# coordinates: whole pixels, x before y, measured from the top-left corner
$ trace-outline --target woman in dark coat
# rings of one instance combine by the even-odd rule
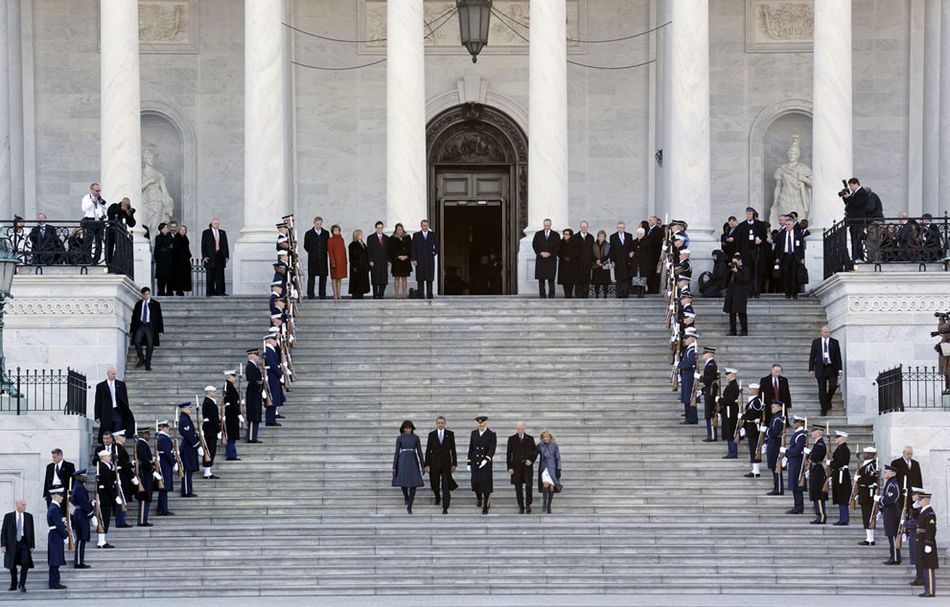
[[[559,261],[557,272],[558,272],[558,284],[562,285],[565,298],[572,298],[574,295],[574,285],[581,281],[579,279],[579,264],[582,242],[581,240],[573,239],[573,230],[569,228],[563,230],[562,237],[561,246],[557,254]]]
[[[190,243],[187,234],[187,226],[181,225],[179,230],[173,241],[172,251],[173,265],[172,276],[172,288],[177,296],[182,296],[187,292],[192,291],[192,254],[190,250]]]
[[[752,279],[750,272],[742,263],[741,254],[737,253],[733,256],[728,284],[724,301],[723,311],[730,316],[730,335],[737,336],[737,317],[741,324],[742,335],[748,335],[747,305]]]
[[[174,237],[169,233],[168,224],[164,222],[159,224],[159,232],[156,236],[154,242],[155,276],[158,288],[156,294],[160,296],[169,295],[173,292],[172,278],[173,274],[173,251]]]
[[[561,491],[562,485],[560,481],[561,471],[561,459],[558,445],[550,431],[545,430],[540,433],[540,442],[538,446],[538,472],[539,488],[543,497],[542,512],[551,514],[551,505],[554,494]]]
[[[67,239],[67,249],[66,256],[67,264],[74,265],[85,265],[90,263],[90,260],[84,249],[85,233],[84,228],[76,228]]]
[[[400,299],[406,299],[408,295],[408,277],[412,272],[411,259],[411,252],[412,240],[410,235],[406,233],[404,226],[398,222],[395,226],[394,232],[389,241],[389,255],[391,267],[391,273],[394,279],[395,298]]]
[[[593,252],[593,262],[594,266],[591,270],[591,282],[594,286],[595,292],[595,298],[599,297],[601,289],[603,289],[604,299],[606,299],[609,285],[611,284],[611,276],[609,266],[609,255],[610,247],[605,230],[599,230],[597,234],[597,238],[592,246]]]
[[[400,434],[397,438],[393,462],[393,474],[392,487],[401,487],[407,512],[412,515],[412,508],[417,488],[424,485],[422,475],[424,458],[419,437],[414,434],[415,426],[410,420],[405,420],[400,427]]]
[[[353,299],[362,299],[364,294],[370,292],[369,261],[367,248],[363,240],[363,234],[361,230],[354,230],[352,237],[352,241],[349,245],[348,249],[349,255],[349,286],[348,291]]]
[[[651,262],[649,252],[649,244],[646,238],[646,231],[642,226],[637,229],[636,238],[633,243],[634,253],[634,260],[631,268],[633,276],[632,281],[633,288],[637,293],[637,298],[643,298],[647,287],[647,278],[650,274],[650,272],[655,271],[655,263]]]

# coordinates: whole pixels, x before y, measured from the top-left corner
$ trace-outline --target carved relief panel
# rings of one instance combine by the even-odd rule
[[[809,0],[746,0],[746,51],[752,53],[783,52],[811,52],[813,46],[814,24],[814,9],[813,2]]]

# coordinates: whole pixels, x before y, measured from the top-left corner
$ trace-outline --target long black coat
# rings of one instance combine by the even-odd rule
[[[101,443],[103,430],[112,430],[113,414],[112,399],[107,381],[105,380],[96,385],[94,401],[94,417],[100,424],[98,439]],[[115,411],[122,420],[122,425],[126,432],[126,436],[135,434],[135,423],[134,416],[130,409],[125,381],[115,380],[116,407]]]
[[[75,465],[69,461],[63,460],[60,464],[59,476],[60,482],[59,486],[66,488],[75,471]],[[50,462],[46,468],[44,482],[43,496],[48,502],[50,498],[49,490],[53,487],[53,474],[56,463]]]
[[[304,248],[308,254],[308,276],[328,276],[328,243],[330,236],[329,232],[325,229],[321,229],[319,237],[314,228],[307,230],[304,236]]]
[[[237,440],[240,436],[240,422],[239,417],[241,413],[240,404],[240,396],[235,386],[232,382],[227,381],[225,384],[224,396],[223,400],[225,425],[224,429],[226,440]]]
[[[35,226],[30,232],[28,237],[33,255],[32,263],[41,265],[56,264],[61,263],[65,250],[63,243],[52,226],[46,224],[45,229],[41,230],[40,226]]]
[[[580,259],[581,255],[582,241],[572,238],[566,241],[562,240],[560,249],[558,253],[559,260],[558,271],[558,284],[565,284],[572,285],[580,282],[581,270]]]
[[[457,466],[457,452],[454,432],[447,429],[443,431],[443,443],[439,443],[437,430],[431,431],[428,435],[424,459],[424,466],[429,468],[431,473],[449,472],[453,466]]]
[[[371,283],[375,285],[387,285],[389,274],[388,270],[389,256],[389,236],[383,234],[381,244],[378,235],[374,233],[369,236],[366,242],[368,255],[368,259],[373,265],[370,270],[371,276]]]
[[[534,236],[532,246],[536,255],[535,268],[535,279],[540,280],[555,280],[557,277],[557,263],[558,255],[561,245],[561,236],[553,229],[548,232],[547,238],[543,230],[538,230]],[[545,258],[541,256],[542,251],[551,255]]]
[[[150,297],[149,304],[149,320],[153,330],[153,347],[160,347],[160,333],[164,333],[163,317],[160,303],[156,300]],[[142,308],[144,300],[139,300],[134,306],[130,324],[130,336],[134,338],[135,333],[141,322]]]
[[[348,246],[348,250],[350,263],[349,270],[349,282],[348,291],[350,295],[364,294],[370,291],[369,266],[368,252],[365,243],[358,241],[353,241]]]
[[[257,364],[247,361],[245,368],[245,400],[247,421],[252,422],[261,423],[262,419],[263,395],[263,379],[260,368]]]
[[[154,244],[155,248],[154,254],[156,267],[156,280],[168,281],[173,276],[173,252],[174,238],[171,233],[159,233],[155,238]]]
[[[216,268],[219,264],[223,266],[226,264],[230,256],[227,235],[223,229],[219,229],[219,251],[215,251],[215,246],[213,230],[209,228],[202,231],[201,248],[202,259],[207,258],[208,260],[204,266],[208,268]]]
[[[411,261],[416,262],[415,271],[415,276],[417,281],[435,281],[435,262],[436,258],[439,254],[438,238],[434,232],[430,231],[425,235],[420,231],[413,234],[411,246]]]
[[[585,236],[580,232],[573,235],[572,240],[579,242],[581,246],[580,251],[577,256],[578,260],[578,267],[577,284],[589,284],[591,281],[591,272],[594,262],[593,246],[595,242],[594,236],[589,233]]]
[[[488,429],[481,435],[477,429],[472,431],[470,438],[467,460],[471,470],[471,488],[474,493],[491,493],[493,489],[493,468],[492,461],[494,457],[497,445],[497,436],[492,430]],[[482,466],[483,461],[487,462]]]
[[[192,261],[192,253],[190,249],[190,242],[187,236],[179,234],[174,237],[172,248],[172,264],[173,268],[172,281],[172,287],[174,291],[187,292],[193,290],[191,269]]]
[[[896,469],[897,473],[896,480],[903,494],[906,486],[907,491],[911,491],[915,487],[923,487],[922,474],[920,466],[917,461],[912,459],[909,466],[901,456],[891,462],[891,466]]]
[[[533,465],[538,455],[538,449],[534,439],[531,435],[525,434],[523,439],[519,439],[517,433],[508,438],[506,454],[508,470],[513,470],[511,477],[511,484],[533,483]],[[531,461],[530,465],[524,462]]]
[[[391,272],[394,277],[407,277],[411,274],[412,268],[411,264],[412,252],[412,235],[405,234],[401,237],[389,237],[389,259],[391,266]],[[402,256],[406,257],[405,261],[398,258]]]
[[[832,457],[831,467],[832,477],[832,494],[833,504],[838,505],[848,505],[852,491],[852,482],[849,468],[850,460],[850,450],[846,442],[835,448]]]
[[[743,314],[747,313],[747,305],[752,279],[750,270],[744,265],[733,272],[731,271],[724,301],[723,311],[727,313],[732,313]]]
[[[634,236],[628,233],[624,233],[624,239],[622,244],[618,233],[613,233],[609,239],[610,247],[609,256],[614,266],[614,276],[618,281],[628,279],[634,275],[635,271],[632,267],[634,263],[631,254],[635,252]]]
[[[824,461],[827,455],[827,447],[824,438],[818,438],[814,444],[808,457],[809,465],[809,484],[808,488],[810,500],[826,500],[828,496],[824,490],[826,479],[826,473],[824,465]]]
[[[650,243],[645,237],[641,239],[635,239],[634,244],[634,264],[631,273],[642,278],[647,278],[656,271],[657,260],[651,256]]]
[[[719,408],[722,421],[721,426],[721,431],[722,435],[725,439],[730,440],[734,437],[738,418],[739,409],[738,400],[742,395],[737,380],[733,380],[726,385],[722,392],[719,402]]]
[[[16,511],[5,514],[0,532],[0,546],[6,548],[4,555],[4,567],[8,569],[12,569],[14,564],[16,541]],[[32,514],[28,512],[23,512],[23,537],[30,549],[35,549],[35,534]],[[34,565],[31,554],[26,553],[27,561],[20,564],[28,569],[34,568]]]

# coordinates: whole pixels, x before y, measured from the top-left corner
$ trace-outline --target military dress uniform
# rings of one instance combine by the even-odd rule
[[[788,462],[787,467],[788,479],[787,483],[793,494],[793,508],[787,513],[798,514],[804,513],[804,487],[799,484],[804,458],[804,451],[807,440],[805,427],[803,426],[796,429],[788,443],[785,453]],[[803,418],[795,417],[796,421],[804,421]]]
[[[879,486],[879,478],[880,474],[876,457],[876,451],[872,448],[868,448],[863,451],[866,458],[862,463],[857,477],[855,481],[857,485],[857,498],[861,509],[862,521],[866,534],[866,538],[860,545],[875,545],[875,528],[876,524],[872,515],[875,499]]]
[[[96,463],[96,475],[97,497],[99,504],[99,515],[103,518],[100,522],[103,530],[98,536],[97,548],[112,548],[108,541],[107,536],[110,526],[112,511],[117,499],[117,485],[114,466],[101,460]]]
[[[719,371],[718,364],[713,357],[704,363],[701,379],[702,385],[702,398],[704,406],[704,414],[707,436],[704,442],[713,442],[718,440],[718,432],[713,430],[712,421],[716,414],[716,402],[719,397]],[[703,348],[707,352],[714,353],[714,350],[710,348]]]
[[[174,451],[173,441],[165,430],[159,430],[156,439],[160,470],[163,482],[163,488],[159,490],[158,495],[156,512],[160,516],[167,516],[171,514],[168,508],[168,493],[174,490],[175,467],[177,463]],[[167,428],[167,421],[163,421],[158,426]]]
[[[750,454],[750,461],[752,468],[751,472],[744,475],[749,478],[757,478],[760,474],[760,465],[761,457],[758,448],[759,428],[763,421],[764,406],[760,395],[749,397],[743,416],[743,430]],[[756,389],[759,384],[750,384],[750,389]]]
[[[836,447],[832,455],[831,467],[832,479],[832,498],[833,504],[838,506],[839,512],[839,520],[834,524],[841,527],[849,524],[849,505],[852,488],[852,484],[849,467],[850,461],[850,451],[848,444],[844,442]]]
[[[497,444],[496,434],[491,430],[486,428],[483,432],[478,429],[472,431],[468,450],[467,461],[471,471],[471,487],[476,496],[476,505],[482,508],[482,513],[487,514],[490,507],[491,494],[493,490],[493,469],[492,462],[495,455]]]
[[[720,413],[722,434],[725,438],[727,442],[727,454],[724,459],[736,459],[738,456],[738,449],[735,440],[735,436],[738,419],[739,408],[738,401],[741,395],[741,391],[737,379],[732,379],[723,390],[719,400],[719,409]],[[726,369],[727,375],[731,370],[734,374],[735,371],[731,369]]]
[[[782,436],[785,429],[785,417],[779,412],[772,416],[766,430],[766,444],[767,464],[772,473],[773,479],[773,491],[766,495],[784,495],[784,480],[783,475],[775,471],[779,461]]]
[[[248,443],[258,443],[259,427],[263,420],[262,416],[264,395],[263,390],[263,379],[260,368],[256,362],[248,361],[245,366],[244,374],[245,382],[245,403],[247,420],[246,439]],[[257,349],[247,350],[247,354],[259,354]]]
[[[82,469],[74,472],[71,498],[71,502],[75,509],[70,515],[73,532],[75,537],[74,568],[80,569],[89,568],[85,563],[85,548],[87,543],[91,538],[91,522],[95,517],[95,508],[89,496],[88,491],[80,478],[86,475],[86,470]]]
[[[199,453],[201,449],[196,427],[189,415],[181,410],[178,421],[178,431],[180,438],[179,455],[184,471],[184,476],[181,483],[181,497],[194,497],[192,476],[199,468],[200,457]],[[190,405],[190,403],[182,403],[178,405],[180,409]]]
[[[936,542],[937,518],[933,508],[928,504],[922,507],[918,519],[916,531],[917,557],[922,570],[925,590],[920,596],[935,597],[935,570],[939,568],[939,554]],[[921,498],[931,496],[925,492],[920,494]]]
[[[824,437],[817,439],[808,454],[809,462],[808,483],[809,498],[813,503],[816,518],[811,523],[816,524],[826,524],[827,516],[825,507],[828,496],[824,489],[827,480],[824,464],[827,454],[827,447]]]
[[[240,421],[242,418],[240,405],[240,396],[233,382],[229,380],[225,381],[223,402],[224,412],[224,434],[226,442],[226,459],[229,461],[239,460],[236,445],[240,432]],[[229,371],[228,375],[236,375],[236,371]]]
[[[47,549],[47,555],[49,571],[49,589],[63,589],[67,587],[60,583],[59,567],[66,564],[64,542],[69,536],[63,522],[64,518],[61,504],[52,501],[48,507],[46,520],[49,527]],[[63,495],[63,490],[60,486],[49,490],[50,495]]]
[[[900,532],[900,521],[902,505],[901,500],[901,491],[896,479],[892,477],[886,480],[882,491],[878,498],[883,519],[885,534],[888,540],[890,552],[890,559],[884,564],[893,565],[901,563],[901,553],[896,543],[897,537]],[[891,466],[885,466],[885,470],[896,472]]]
[[[695,342],[687,346],[678,365],[680,376],[680,400],[684,407],[685,419],[684,424],[698,424],[698,418],[696,408],[690,406],[693,392],[697,362],[697,347]]]
[[[114,506],[115,528],[124,528],[133,527],[126,522],[126,512],[128,503],[133,500],[136,492],[136,481],[131,459],[125,446],[114,442],[112,446],[113,464],[118,471],[119,482],[117,489],[117,497],[121,497],[121,504],[118,500]]]
[[[147,429],[139,429],[140,435],[136,437],[135,449],[139,467],[141,488],[135,495],[138,502],[138,513],[137,526],[148,527],[153,526],[148,521],[154,489],[155,473],[154,456],[148,439],[143,438],[142,434],[147,434]]]
[[[272,402],[267,402],[265,421],[267,426],[274,426],[278,425],[277,418],[278,408],[284,405],[284,396],[282,383],[283,379],[281,360],[276,348],[276,344],[271,343],[267,343],[264,352],[264,358],[268,385],[269,395]]]

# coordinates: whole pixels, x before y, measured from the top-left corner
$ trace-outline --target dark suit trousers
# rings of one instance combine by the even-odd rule
[[[26,567],[26,563],[29,559],[29,547],[25,540],[21,540],[14,546],[14,555],[13,566],[10,570],[11,578],[11,586],[25,586],[26,581],[29,569]],[[17,572],[17,565],[20,565],[20,574],[18,579]]]
[[[421,280],[417,280],[417,288],[418,296],[420,299],[424,297],[428,299],[433,299],[433,281],[429,280],[425,281]]]
[[[589,295],[590,285],[589,281],[587,282],[580,282],[574,285],[574,296],[577,298],[587,299]]]
[[[542,299],[548,298],[552,299],[556,297],[555,283],[554,279],[538,279],[539,289],[539,294]],[[547,292],[545,287],[545,283],[547,283]]]
[[[617,298],[628,298],[630,291],[632,283],[632,278],[618,278],[616,282],[616,292]]]
[[[729,314],[730,320],[730,333],[735,334],[737,333],[737,318],[744,334],[748,332],[748,317],[746,313],[736,313],[734,312]]]
[[[430,468],[430,485],[436,499],[441,499],[443,509],[448,509],[451,501],[451,492],[449,486],[450,473],[448,470],[444,471],[435,471]]]
[[[864,260],[864,243],[865,237],[864,224],[859,225],[853,225],[849,226],[849,230],[851,239],[851,252],[852,260]]]
[[[102,256],[103,242],[104,222],[88,218],[84,218],[81,222],[81,226],[85,232],[85,237],[83,241],[83,246],[88,263],[98,264]]]
[[[520,509],[531,506],[532,502],[532,485],[533,479],[531,473],[526,471],[526,482],[522,483],[516,483],[515,485],[517,502]]]
[[[139,359],[143,360],[146,364],[150,364],[153,351],[153,343],[154,337],[153,330],[150,323],[139,325],[133,337],[133,341]],[[145,352],[143,355],[143,341],[146,346]]]
[[[816,372],[816,379],[818,383],[819,401],[823,412],[831,409],[831,402],[838,386],[838,381],[837,374],[831,367],[825,366],[820,372]]]
[[[319,285],[319,289],[318,291],[320,300],[326,298],[327,275],[320,276],[310,275],[308,277],[307,295],[308,299],[313,299],[315,296],[315,283],[318,278]]]
[[[781,257],[781,270],[783,290],[786,297],[797,297],[799,291],[797,277],[797,262],[794,254],[787,254],[783,253]]]
[[[223,260],[219,260],[215,265],[206,267],[206,295],[209,296],[221,295],[225,294],[225,268]]]
[[[651,271],[647,278],[647,283],[648,293],[653,294],[659,293],[660,289],[660,275],[655,272]]]

